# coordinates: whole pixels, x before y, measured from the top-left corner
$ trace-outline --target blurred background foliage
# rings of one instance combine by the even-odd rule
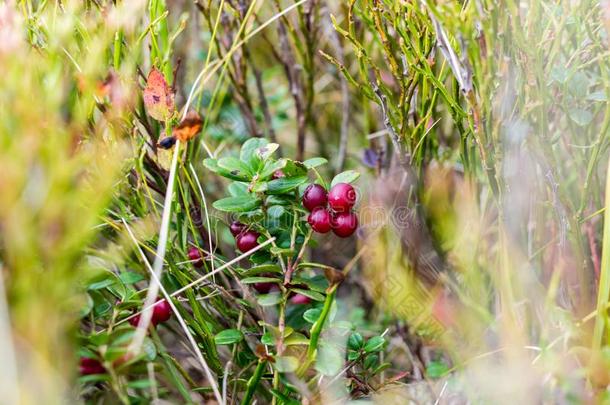
[[[555,403],[608,401],[609,366],[607,305],[610,292],[610,240],[604,232],[610,115],[608,34],[610,7],[605,1],[423,1],[364,0],[76,1],[12,0],[0,5],[0,261],[4,294],[0,304],[0,389],[5,403],[151,403],[249,403],[341,403],[356,399],[382,403]],[[241,281],[274,269],[255,269],[244,259],[173,300],[214,378],[208,378],[176,318],[145,335],[140,354],[129,356],[135,330],[125,319],[141,309],[152,278],[146,264],[155,260],[164,205],[172,205],[161,283],[168,292],[175,292],[237,256],[227,225],[231,219],[211,204],[231,192],[227,181],[204,167],[203,158],[238,157],[241,144],[254,136],[280,144],[277,155],[302,161],[319,155],[330,162],[316,170],[327,179],[349,168],[360,172],[358,209],[361,223],[357,238],[315,237],[306,259],[347,273],[334,294],[319,268],[302,271],[308,290],[331,300],[286,307],[286,329],[280,330],[278,304]],[[157,141],[171,132],[187,104],[203,116],[203,133],[179,150],[174,200],[165,200],[173,152],[157,148]],[[175,93],[176,114],[163,123],[149,117],[141,95],[152,67],[159,69]],[[285,360],[270,362],[260,353],[274,353],[277,335],[289,342],[287,357],[302,359],[323,310],[332,308],[320,326],[315,365],[302,372]],[[79,356],[98,359],[106,372],[77,377]],[[194,246],[204,254],[203,266],[197,269],[187,252]]]

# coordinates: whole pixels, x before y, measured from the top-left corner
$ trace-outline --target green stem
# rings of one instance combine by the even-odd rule
[[[308,368],[315,359],[319,338],[330,312],[333,302],[335,298],[337,285],[333,285],[327,295],[320,315],[312,327],[310,341],[307,351],[306,359],[298,371],[298,375],[303,375]]]
[[[256,389],[259,383],[263,373],[266,361],[261,359],[260,358],[253,375],[250,378],[247,383],[247,388],[246,393],[241,403],[243,405],[249,405],[252,401],[253,396]]]

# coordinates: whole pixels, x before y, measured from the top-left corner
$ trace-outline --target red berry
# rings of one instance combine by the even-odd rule
[[[356,201],[356,193],[354,188],[350,184],[344,183],[338,183],[332,187],[328,195],[328,201],[330,206],[334,211],[339,212],[348,212],[354,205]]]
[[[331,229],[331,216],[329,211],[325,208],[317,207],[308,216],[307,220],[313,230],[319,233],[328,233]]]
[[[321,207],[326,206],[328,200],[326,191],[321,185],[315,184],[311,184],[305,189],[302,200],[303,205],[307,210],[312,211],[317,207]]]
[[[272,175],[272,179],[276,179],[283,178],[285,177],[285,173],[281,170],[276,170]]]
[[[152,323],[155,325],[165,322],[171,318],[171,306],[166,300],[162,300],[157,302],[153,308]]]
[[[140,319],[140,315],[138,314],[128,320],[128,321],[133,327],[137,327],[139,323]]]
[[[188,257],[190,261],[191,261],[196,268],[199,268],[203,266],[202,256],[200,251],[198,248],[194,247],[190,247],[188,251]]]
[[[236,241],[237,248],[244,253],[258,246],[257,238],[261,235],[254,231],[250,230],[242,233],[237,236]]]
[[[230,231],[233,236],[236,237],[246,229],[246,225],[238,221],[233,221],[230,225]]]
[[[290,302],[297,305],[304,304],[302,305],[309,304],[311,301],[312,300],[308,297],[304,295],[300,294],[296,294],[290,298]]]
[[[102,374],[106,372],[104,367],[99,360],[91,358],[81,357],[80,360],[79,370],[81,375],[85,375]]]
[[[269,293],[271,289],[274,285],[274,283],[266,282],[260,282],[254,284],[254,288],[257,292],[261,294],[265,294]]]
[[[348,237],[354,233],[358,226],[358,219],[356,214],[351,212],[344,212],[342,213],[336,213],[333,217],[331,224],[333,232],[338,236],[343,238]]]

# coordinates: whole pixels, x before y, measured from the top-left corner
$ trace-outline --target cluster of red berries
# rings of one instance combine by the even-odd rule
[[[232,235],[236,238],[236,245],[239,250],[244,253],[258,246],[257,240],[260,235],[259,233],[253,230],[247,229],[246,225],[237,221],[233,221],[230,225],[230,231]]]
[[[154,305],[151,319],[151,323],[155,326],[161,323],[168,321],[171,317],[171,312],[172,312],[170,304],[164,299],[159,301]],[[140,315],[137,315],[132,318],[128,319],[130,324],[136,328],[139,323],[140,319]]]
[[[351,211],[356,201],[356,193],[354,189],[350,184],[344,183],[338,183],[332,187],[329,193],[320,185],[316,184],[309,185],[305,190],[302,200],[303,205],[310,213],[307,220],[313,230],[319,233],[327,233],[332,229],[333,233],[338,236],[343,238],[351,236],[358,227],[358,218],[356,214]]]

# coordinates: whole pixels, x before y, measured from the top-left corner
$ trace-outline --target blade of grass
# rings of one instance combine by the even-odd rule
[[[603,232],[602,253],[599,286],[597,300],[597,313],[595,317],[595,325],[594,329],[592,347],[595,352],[601,349],[604,332],[608,321],[605,308],[610,297],[610,210],[606,208],[610,207],[610,163],[609,161],[606,177],[605,204]]]
[[[162,285],[155,271],[148,261],[144,253],[141,249],[138,242],[127,223],[123,220],[125,226],[144,263],[150,272],[152,277],[168,303],[185,333],[193,350],[202,366],[216,398],[220,404],[224,404],[218,386],[218,384],[202,354],[197,343],[190,332],[188,326],[173,302],[170,295]],[[141,326],[141,321],[138,327],[139,329]],[[149,292],[151,288],[149,287]]]
[[[154,279],[159,280],[161,277],[167,242],[168,238],[174,187],[178,157],[180,149],[181,142],[177,140],[172,159],[171,167],[166,192],[158,243],[152,273]],[[154,282],[150,284],[144,304],[145,308],[140,319],[136,332],[128,349],[132,354],[137,355],[141,349],[146,333],[152,317],[152,307],[156,301],[160,285],[159,283]]]

